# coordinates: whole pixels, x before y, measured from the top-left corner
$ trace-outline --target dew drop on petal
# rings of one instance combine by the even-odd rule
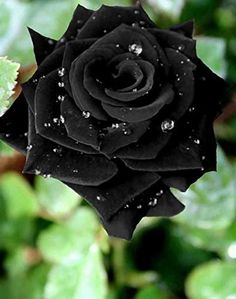
[[[136,15],[141,13],[138,11],[140,10],[134,10],[134,14],[136,14]]]
[[[89,118],[91,114],[89,114],[91,113],[87,111],[83,111],[82,114],[83,117],[87,119],[88,118]]]
[[[161,188],[161,190],[154,195],[158,196],[161,196],[164,192]]]
[[[33,147],[31,144],[27,146],[26,149],[28,151],[30,151]]]
[[[134,43],[134,44],[129,45],[128,50],[129,48],[129,52],[133,53],[138,56],[139,55],[141,54],[143,50],[141,45],[137,44]]]
[[[60,116],[60,120],[63,125],[65,121],[65,120],[63,116],[61,114]]]
[[[63,77],[65,73],[65,68],[62,67],[62,68],[58,70],[58,75],[59,77]]]
[[[60,88],[64,87],[64,82],[59,82],[58,85]]]
[[[200,140],[198,139],[194,139],[194,143],[196,144],[200,144]]]
[[[118,44],[116,44],[116,47],[119,48],[121,46]]]
[[[137,208],[138,209],[142,209],[142,205],[138,205]]]
[[[35,169],[35,175],[40,175],[41,173],[41,171],[37,169]]]
[[[123,129],[123,134],[127,136],[131,135],[132,134],[132,130],[130,129]]]
[[[76,168],[75,170],[74,168],[73,173],[78,173],[79,172]]]
[[[164,133],[173,129],[175,125],[175,122],[173,120],[168,119],[164,120],[161,124],[161,129]]]
[[[63,102],[65,98],[65,96],[59,95],[58,98],[59,101]]]
[[[202,156],[202,160],[205,160],[207,158],[204,156]]]
[[[48,44],[53,45],[54,43],[54,41],[50,39],[48,39]]]

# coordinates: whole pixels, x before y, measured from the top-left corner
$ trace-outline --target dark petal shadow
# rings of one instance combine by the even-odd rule
[[[69,186],[84,198],[97,210],[99,214],[102,218],[107,220],[113,215],[119,211],[125,204],[144,191],[149,188],[160,179],[159,175],[155,173],[135,172],[130,171],[125,169],[122,171],[120,170],[117,176],[110,181],[97,187],[92,187],[72,184],[68,184]]]
[[[141,6],[137,7],[125,7],[101,5],[103,6],[97,11],[93,13],[93,14],[87,22],[85,26],[82,28],[77,37],[81,38],[100,37],[109,32],[113,30],[121,24],[131,25],[135,23],[139,24],[144,27],[155,27],[155,25],[150,19],[146,13]],[[104,32],[105,29],[105,34]]]
[[[90,118],[92,117],[85,118],[82,114],[82,113],[69,97],[65,97],[64,101],[61,104],[61,114],[63,117],[65,121],[65,123],[64,123],[68,136],[76,141],[93,147],[99,149],[98,131],[96,127],[95,122]]]
[[[64,125],[64,119],[61,115],[60,107],[61,103],[60,97],[64,97],[63,93],[63,89],[57,85],[60,80],[57,69],[49,74],[44,78],[40,79],[39,83],[36,90],[35,99],[35,117],[36,115],[35,124],[37,133],[45,138],[65,147],[69,148],[86,153],[99,153],[91,147],[84,144],[78,142],[68,137],[66,129]]]
[[[40,174],[46,177],[51,176],[67,183],[76,184],[80,184],[84,186],[97,186],[107,181],[111,180],[112,177],[115,176],[118,170],[115,164],[103,156],[88,155],[75,151],[66,148],[41,137],[39,134],[36,134],[33,114],[30,111],[29,120],[29,142],[30,146],[28,152],[24,172],[27,173]]]
[[[164,105],[168,104],[172,101],[174,97],[174,93],[171,86],[169,85],[162,89],[160,94],[152,103],[145,106],[139,107],[116,107],[105,103],[101,103],[104,109],[111,117],[127,122],[138,122],[147,120],[155,116],[160,110]]]
[[[188,20],[190,21],[187,21],[181,24],[176,25],[171,27],[170,30],[172,30],[189,38],[192,38],[194,30],[194,21],[192,20]]]
[[[14,148],[18,151],[25,155],[26,153],[26,149],[28,141],[27,135],[28,129],[28,106],[22,93],[18,98],[17,98],[9,109],[5,113],[0,119],[0,138],[5,142]]]
[[[34,48],[34,52],[37,64],[40,65],[45,58],[50,54],[51,54],[55,47],[56,43],[56,41],[50,38],[44,36],[34,30],[30,28],[28,28],[31,38]]]

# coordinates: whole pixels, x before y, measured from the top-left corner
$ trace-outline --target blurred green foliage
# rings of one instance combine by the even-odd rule
[[[186,210],[181,214],[171,219],[144,219],[139,225],[132,242],[108,238],[93,210],[76,194],[57,180],[38,177],[25,178],[16,172],[7,172],[0,176],[0,299],[121,299],[236,299],[236,221],[235,214],[236,200],[235,179],[236,164],[234,157],[228,158],[220,148],[218,154],[218,173],[206,174],[185,193],[176,192],[178,196],[186,205]],[[235,86],[236,82],[236,0],[145,0],[143,4],[151,17],[161,27],[166,27],[188,19],[196,19],[195,37],[198,41],[197,48],[198,54],[207,65]],[[20,63],[22,67],[34,63],[32,47],[27,30],[27,26],[53,38],[59,38],[65,29],[79,0],[32,0],[0,0],[0,54]],[[234,115],[227,123],[217,126],[217,132],[222,139],[236,141],[236,119]],[[81,0],[80,4],[96,10],[103,3],[110,5],[131,5],[130,0],[113,1]],[[0,157],[8,157],[14,152],[1,142],[0,147]]]

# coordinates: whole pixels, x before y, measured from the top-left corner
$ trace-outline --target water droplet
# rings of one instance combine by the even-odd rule
[[[74,168],[73,173],[78,173],[79,172],[76,168],[75,170]]]
[[[103,33],[106,34],[107,32],[106,28],[105,30],[104,28]]]
[[[136,54],[137,56],[141,54],[143,50],[141,45],[137,44],[134,43],[134,44],[129,45],[128,50],[129,48],[129,52]]]
[[[65,73],[65,69],[63,66],[62,68],[58,70],[58,75],[59,77],[63,77]]]
[[[37,169],[35,169],[35,175],[40,175],[41,173],[41,171]]]
[[[142,209],[142,205],[138,205],[137,208],[138,209]]]
[[[62,148],[55,148],[54,147],[53,152],[56,153],[60,154],[62,152]]]
[[[63,125],[65,122],[65,120],[63,116],[61,114],[60,116],[60,120]]]
[[[201,79],[203,80],[201,81],[206,81],[206,77],[203,76]]]
[[[141,13],[138,11],[140,10],[134,10],[134,14],[136,14],[136,15]]]
[[[88,118],[89,118],[91,114],[89,114],[91,113],[87,111],[83,111],[82,114],[83,117],[87,119]]]
[[[118,44],[116,44],[116,47],[119,48],[121,46]]]
[[[189,58],[185,61],[190,62],[190,59]]]
[[[160,191],[156,193],[156,196],[160,196],[165,192],[161,189]]]
[[[95,20],[96,18],[96,16],[92,16],[92,19]]]
[[[48,39],[48,44],[53,45],[54,43],[54,41],[50,39]]]
[[[207,158],[204,156],[202,156],[202,160],[205,160]]]
[[[126,204],[124,207],[124,209],[128,209],[129,208],[129,204]]]
[[[172,130],[174,128],[175,124],[175,122],[173,120],[168,119],[164,120],[161,124],[161,130],[165,133],[168,131]]]
[[[25,132],[24,135],[26,138],[28,136],[28,132]]]
[[[59,82],[58,85],[60,88],[64,87],[64,82]]]
[[[131,91],[136,92],[137,92],[137,88],[135,88]]]
[[[51,174],[44,174],[43,177],[46,178],[46,179],[51,177]]]
[[[179,96],[183,96],[183,93],[181,92],[179,92]]]
[[[106,199],[106,198],[100,195],[97,195],[96,198],[98,201],[105,201]]]
[[[200,140],[198,139],[194,139],[194,143],[196,144],[200,144]]]
[[[118,129],[120,125],[118,124],[120,123],[113,123],[112,126],[113,129]]]
[[[10,134],[8,133],[6,134],[5,135],[6,138],[10,137]]]
[[[132,134],[132,130],[130,129],[123,129],[123,134],[127,136],[131,135]]]
[[[206,169],[203,167],[202,166],[201,171],[204,171]]]
[[[33,147],[31,144],[27,146],[26,149],[28,151],[30,151]]]
[[[44,127],[47,127],[45,128],[50,127],[51,127],[51,125],[48,121],[48,123],[44,123]]]
[[[195,109],[195,107],[190,107],[189,110],[189,112],[193,112]]]
[[[140,25],[145,25],[145,21],[141,20],[140,22],[139,20]]]
[[[179,76],[176,80],[179,81],[181,80]]]
[[[184,61],[183,60],[179,63],[184,64]]]
[[[65,42],[65,38],[64,37],[60,39],[61,44],[62,43]]]
[[[39,83],[38,82],[38,79],[36,77],[35,80],[34,78],[32,82],[35,84]]]
[[[189,151],[191,149],[188,147],[186,147],[186,150]]]
[[[182,46],[181,44],[178,48],[179,51],[183,50],[184,48],[183,44]]]

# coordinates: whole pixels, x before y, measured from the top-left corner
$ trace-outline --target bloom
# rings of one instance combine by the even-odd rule
[[[30,29],[38,68],[33,77],[23,85],[23,92],[14,104],[0,120],[0,137],[5,141],[27,155],[25,168],[25,172],[58,178],[85,198],[97,211],[108,233],[115,236],[130,239],[137,223],[145,216],[172,216],[182,211],[184,207],[170,191],[170,186],[184,191],[205,172],[216,169],[216,145],[212,125],[214,119],[220,110],[220,100],[224,91],[224,81],[208,69],[196,55],[195,42],[192,38],[193,23],[190,21],[167,30],[157,28],[141,7],[113,7],[103,6],[96,12],[78,6],[67,30],[60,40],[56,41],[43,36]]]

